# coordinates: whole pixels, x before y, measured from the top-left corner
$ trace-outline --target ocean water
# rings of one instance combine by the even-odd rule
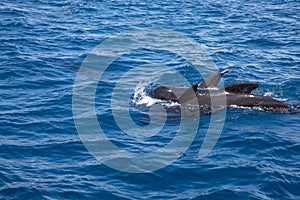
[[[241,2],[224,0],[210,1],[83,1],[79,0],[51,1],[12,1],[2,0],[0,4],[0,167],[0,199],[223,199],[300,199],[300,117],[299,113],[300,95],[300,2],[296,0],[246,1]],[[199,158],[198,154],[214,115],[196,116],[189,117],[185,125],[179,127],[184,121],[177,112],[170,113],[165,124],[159,123],[165,116],[161,109],[151,110],[154,105],[173,106],[168,102],[161,102],[151,96],[151,90],[161,83],[184,86],[201,81],[202,77],[192,71],[191,63],[174,53],[162,50],[141,49],[119,56],[107,69],[96,86],[95,105],[96,119],[109,140],[119,148],[136,154],[155,151],[168,146],[182,129],[189,132],[191,127],[197,126],[194,138],[183,138],[183,144],[190,144],[172,163],[164,163],[165,156],[160,158],[165,166],[145,173],[126,173],[126,162],[117,162],[115,168],[105,165],[87,149],[78,130],[77,120],[88,118],[94,113],[87,113],[74,117],[74,89],[81,67],[96,46],[115,36],[131,30],[144,30],[148,28],[170,30],[205,46],[208,54],[217,68],[222,70],[229,66],[235,66],[222,79],[225,85],[240,82],[256,82],[261,86],[253,93],[272,97],[285,102],[296,111],[291,114],[272,113],[253,109],[239,108],[227,110],[224,125],[216,143],[206,156]],[[124,94],[130,96],[125,105],[129,110],[130,120],[135,123],[122,124],[130,132],[137,132],[150,136],[124,134],[114,115],[125,108],[123,103],[112,99]],[[189,80],[184,83],[172,77],[175,68]],[[142,65],[142,69],[124,77],[130,70]],[[114,53],[115,45],[106,51],[108,57]],[[151,158],[146,166],[157,166]],[[154,69],[153,63],[166,66]],[[88,79],[94,77],[95,71],[90,71]],[[172,149],[177,152],[182,150],[180,145]],[[136,131],[136,124],[143,131]],[[113,90],[118,87],[125,90]],[[119,84],[122,76],[124,81]]]

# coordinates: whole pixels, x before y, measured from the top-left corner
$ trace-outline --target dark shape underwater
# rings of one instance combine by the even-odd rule
[[[209,88],[216,87],[220,80],[222,76],[229,71],[228,69],[221,72],[218,72],[206,78],[202,83],[194,85],[189,88],[180,88],[169,86],[161,86],[153,90],[152,94],[155,98],[163,100],[175,102],[179,103],[181,108],[186,109],[190,108],[195,107],[199,108],[201,113],[209,114],[220,109],[230,108],[235,107],[239,107],[254,108],[269,111],[281,113],[291,113],[292,109],[286,104],[282,102],[272,98],[259,95],[251,94],[252,91],[256,89],[259,85],[255,83],[239,83],[226,86],[221,89],[206,89]],[[218,98],[218,94],[221,99],[223,94],[224,99],[223,103],[217,104],[212,104],[212,98]]]

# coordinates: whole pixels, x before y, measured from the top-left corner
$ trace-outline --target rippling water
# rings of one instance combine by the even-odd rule
[[[178,160],[166,167],[150,173],[132,174],[112,169],[98,162],[87,150],[80,139],[74,123],[72,111],[72,98],[73,86],[78,69],[94,47],[109,37],[134,28],[159,27],[179,32],[207,46],[207,50],[218,67],[235,66],[229,74],[223,77],[224,84],[248,81],[259,83],[260,87],[254,93],[265,95],[281,100],[298,109],[300,100],[300,52],[300,5],[299,1],[247,1],[241,2],[220,0],[216,1],[145,1],[60,1],[9,1],[5,0],[0,2],[0,65],[0,125],[0,195],[1,199],[145,199],[157,198],[164,199],[300,199],[300,146],[299,141],[300,123],[300,113],[288,114],[279,114],[247,109],[228,109],[224,128],[217,143],[209,154],[201,159],[196,158],[211,116],[201,117],[198,133],[191,146]],[[180,122],[176,118],[169,123],[158,136],[145,141],[134,141],[115,128],[110,107],[110,94],[113,90],[115,80],[125,71],[139,64],[146,64],[154,60],[175,68],[185,67],[187,63],[180,58],[165,52],[142,52],[135,52],[135,62],[125,56],[112,64],[117,67],[112,67],[105,77],[107,81],[99,84],[97,88],[96,106],[98,119],[111,140],[120,147],[132,151],[150,151],[163,146],[172,140]],[[141,125],[149,124],[147,103],[152,102],[149,92],[160,76],[150,71],[138,74],[137,81],[142,82],[133,91],[132,98],[133,102],[129,103],[133,120]],[[154,77],[151,82],[143,82],[151,73]],[[200,77],[189,77],[196,82]],[[170,80],[170,84],[179,84],[174,80]]]

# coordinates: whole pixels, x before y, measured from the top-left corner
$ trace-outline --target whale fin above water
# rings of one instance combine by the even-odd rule
[[[228,72],[231,67],[228,67],[228,69],[216,73],[211,75],[205,79],[202,83],[193,85],[189,88],[179,88],[168,86],[163,86],[159,87],[152,91],[152,95],[155,96],[160,99],[165,100],[177,102],[181,104],[191,101],[191,100],[196,98],[199,93],[197,88],[209,88],[217,86],[222,76]]]
[[[224,88],[226,92],[235,93],[247,94],[251,94],[251,92],[257,88],[258,88],[259,85],[256,83],[236,83],[238,84],[234,84],[227,86]]]
[[[202,82],[197,86],[200,88],[207,88],[216,87],[218,84],[222,76],[223,75],[228,72],[229,72],[229,68],[221,72],[218,72],[209,76]]]

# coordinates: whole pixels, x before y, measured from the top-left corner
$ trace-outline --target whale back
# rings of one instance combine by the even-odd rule
[[[225,91],[231,93],[232,93],[248,94],[252,94],[250,93],[257,88],[258,88],[259,85],[256,83],[238,83],[236,84],[229,85],[224,88]]]
[[[189,88],[178,88],[170,86],[161,86],[157,88],[152,91],[152,95],[156,98],[164,100],[176,102],[180,103],[184,103],[191,100],[191,99],[195,99],[198,93],[197,88],[198,85],[194,85]]]

